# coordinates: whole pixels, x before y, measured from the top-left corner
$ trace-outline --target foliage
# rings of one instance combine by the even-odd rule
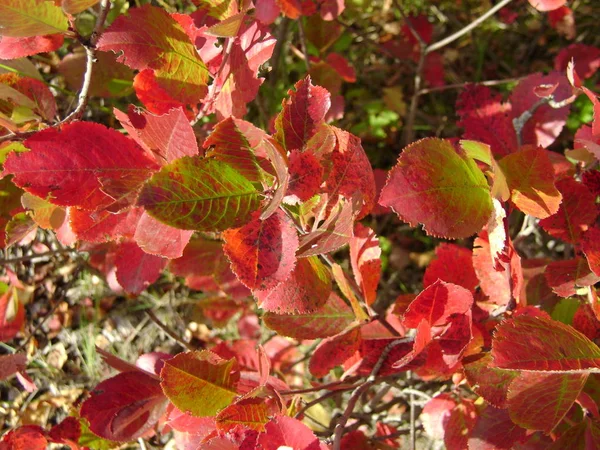
[[[337,0],[169,1],[128,3],[108,0],[5,0],[0,7],[0,242],[4,250],[0,297],[0,379],[13,396],[17,385],[32,397],[56,388],[52,375],[36,376],[36,368],[52,366],[38,339],[60,342],[61,328],[76,328],[122,304],[155,325],[175,344],[153,342],[133,363],[93,336],[79,356],[91,367],[98,354],[114,372],[103,381],[86,379],[86,392],[50,421],[15,421],[2,437],[0,449],[42,449],[57,443],[73,449],[104,449],[146,440],[159,448],[171,438],[178,449],[349,449],[417,447],[428,441],[444,442],[447,449],[590,448],[600,447],[600,307],[596,286],[600,279],[600,102],[597,96],[600,42],[572,42],[594,3],[544,0],[511,4],[510,0],[467,14],[472,2],[366,2]],[[489,38],[535,21],[555,48],[538,59],[536,68],[519,66],[518,80],[485,55],[500,50]],[[452,117],[436,133],[431,125],[419,126],[423,117]],[[464,27],[441,32],[444,13]],[[73,300],[74,286],[84,287],[87,303]],[[459,50],[467,42],[481,50],[462,57]],[[93,284],[111,292],[93,301]],[[503,74],[503,79],[477,83],[490,75]],[[167,319],[156,314],[163,306],[170,312]],[[80,324],[66,321],[76,311]],[[467,37],[472,28],[482,39]]]

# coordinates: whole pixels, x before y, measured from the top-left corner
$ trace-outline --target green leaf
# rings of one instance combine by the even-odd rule
[[[387,184],[383,189],[380,198],[381,205],[390,207],[398,214],[399,218],[414,226],[418,223],[423,224],[426,232],[431,235],[455,239],[467,237],[479,232],[488,221],[493,211],[491,193],[486,179],[474,160],[454,149],[451,143],[445,140],[430,138],[418,141],[405,148],[396,165],[389,173]]]
[[[249,221],[251,213],[260,207],[259,193],[249,180],[227,164],[220,161],[195,156],[181,158],[165,166],[149,180],[140,193],[138,204],[145,207],[149,214],[167,225],[182,229],[204,231],[219,231],[241,226]]]
[[[190,412],[193,416],[202,417],[214,416],[221,410],[229,405],[237,395],[235,385],[239,378],[239,373],[232,370],[236,359],[225,360],[210,351],[201,351],[182,353],[170,359],[165,361],[161,374],[162,381],[161,386],[165,394],[173,404],[183,412]]]
[[[51,1],[37,0],[3,0],[0,4],[0,35],[12,37],[28,37],[60,33],[67,31],[68,27],[68,23],[65,15],[62,10]]]

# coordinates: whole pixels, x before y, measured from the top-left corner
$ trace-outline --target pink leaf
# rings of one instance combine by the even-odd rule
[[[183,252],[189,241],[194,231],[182,230],[171,227],[160,222],[144,212],[139,221],[135,231],[134,238],[138,246],[146,253],[170,259],[178,258],[182,256]]]
[[[130,136],[141,146],[157,158],[157,162],[161,165],[184,156],[193,156],[198,154],[198,148],[196,137],[188,119],[181,108],[173,109],[163,115],[155,115],[148,112],[137,112],[131,104],[126,114],[115,108],[114,112],[115,116],[121,123]]]
[[[137,296],[150,285],[156,281],[167,264],[167,259],[145,253],[135,242],[125,242],[119,245],[115,261],[117,280],[126,291]]]

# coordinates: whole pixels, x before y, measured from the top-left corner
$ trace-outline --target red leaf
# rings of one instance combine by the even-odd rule
[[[444,442],[447,450],[460,450],[468,448],[468,439],[476,424],[478,415],[476,407],[472,400],[464,399],[450,412],[449,416],[445,423]]]
[[[579,305],[573,317],[572,326],[577,330],[593,341],[599,337],[600,337],[600,323],[589,303],[583,303]]]
[[[276,0],[255,0],[255,17],[261,22],[268,25],[272,24],[274,22],[281,12]]]
[[[554,69],[561,72],[565,72],[570,61],[574,59],[575,70],[581,79],[591,78],[600,67],[600,48],[578,43],[575,43],[561,49],[554,60]]]
[[[326,450],[328,447],[321,442],[308,427],[298,420],[293,418],[282,415],[276,415],[266,426],[265,432],[259,435],[258,442],[262,449],[267,450],[276,450],[286,446],[295,450]]]
[[[185,412],[189,411],[193,415],[199,417],[213,416],[219,411],[229,405],[237,395],[235,387],[239,379],[239,372],[233,370],[236,359],[225,360],[210,351],[205,350],[201,351],[182,353],[166,361],[161,372],[161,386],[165,394],[176,407]]]
[[[457,112],[461,119],[456,125],[464,128],[463,139],[470,139],[483,142],[491,146],[493,154],[498,157],[508,155],[518,148],[517,139],[512,120],[513,115],[510,104],[501,102],[501,96],[492,92],[488,87],[469,84],[461,93],[457,102]]]
[[[504,253],[500,255],[500,259],[494,260],[491,253],[488,233],[485,229],[474,241],[473,260],[473,266],[480,281],[480,286],[482,290],[489,298],[491,302],[500,305],[506,305],[513,298],[518,299],[522,288],[523,278],[521,267],[520,258],[514,249],[510,240]]]
[[[318,128],[323,122],[325,115],[329,109],[330,105],[330,95],[324,88],[317,86],[313,86],[309,77],[308,77],[295,84],[295,91],[288,91],[289,99],[284,100],[282,104],[283,108],[281,112],[277,117],[275,124],[276,131],[275,138],[284,145],[285,149],[289,152],[293,150],[301,150],[312,136],[316,133]]]
[[[149,69],[153,70],[158,84],[172,98],[185,104],[196,104],[206,95],[209,73],[199,54],[182,27],[164,9],[147,5],[142,7],[131,9],[126,16],[119,16],[108,29],[104,30],[98,44],[98,48],[103,51],[123,52],[117,60],[134,69],[140,70]]]
[[[0,380],[5,380],[20,371],[25,369],[27,362],[27,356],[19,353],[19,354],[0,355]]]
[[[557,109],[545,104],[536,109],[532,116],[526,123],[521,133],[523,143],[547,148],[558,137],[566,121],[569,111],[569,105]],[[546,76],[539,73],[533,74],[520,81],[512,92],[510,99],[512,104],[514,117],[518,117],[525,112],[530,110],[540,99],[535,92],[537,86],[559,84],[554,93],[555,100],[559,102],[571,96],[572,89],[565,75],[559,72],[552,72]]]
[[[257,290],[253,292],[258,302],[259,307],[267,311],[278,313],[307,313],[315,311],[325,304],[331,293],[331,275],[329,269],[323,265],[316,256],[298,259],[296,266],[288,278],[271,290]]]
[[[119,284],[128,292],[137,296],[150,285],[156,281],[165,267],[168,261],[167,259],[145,253],[135,242],[124,242],[120,244],[115,261],[117,271],[116,274]]]
[[[63,206],[77,206],[88,209],[95,210],[108,205],[119,199],[119,195],[123,195],[122,189],[128,192],[135,191],[140,185],[157,167],[134,142],[116,131],[95,123],[83,122],[64,125],[61,131],[53,128],[39,132],[24,142],[31,151],[23,153],[11,153],[4,164],[5,174],[14,174],[13,182],[29,192],[40,197],[49,199],[52,203]]]
[[[518,425],[524,428],[543,431],[549,433],[562,419],[576,400],[588,377],[588,373],[574,373],[566,374],[531,372],[522,372],[511,384],[508,395],[508,408],[511,420]]]
[[[381,275],[381,249],[376,235],[370,228],[366,227],[359,223],[356,223],[354,229],[354,236],[350,241],[350,259],[353,273],[357,284],[361,289],[366,302],[370,305],[375,301],[377,288]]]
[[[63,34],[53,34],[42,36],[20,37],[0,36],[0,59],[8,60],[30,56],[40,53],[51,52],[57,50],[62,46],[64,39]]]
[[[396,165],[390,172],[387,183],[381,193],[380,204],[392,207],[401,219],[414,226],[421,222],[428,234],[450,238],[460,238],[469,236],[480,231],[490,218],[493,209],[490,189],[484,175],[473,160],[462,153],[458,153],[448,141],[432,138],[428,138],[415,142],[404,149]]]
[[[595,420],[589,417],[585,417],[582,422],[570,428],[559,437],[548,450],[560,450],[568,448],[577,449],[589,449],[600,448],[600,425],[597,420]]]
[[[218,120],[228,117],[243,117],[247,111],[247,104],[253,101],[264,78],[258,78],[258,68],[270,58],[275,46],[276,41],[265,26],[261,25],[258,21],[252,21],[247,25],[243,23],[237,38],[233,42],[229,57],[220,71],[214,81],[216,97],[204,99],[211,104],[216,112]]]
[[[558,210],[562,199],[561,193],[555,188],[552,163],[548,156],[548,151],[539,147],[525,146],[517,152],[506,156],[499,163],[500,167],[505,175],[508,186],[511,192],[511,201],[524,213],[543,219],[555,214]]]
[[[435,251],[437,258],[432,261],[426,270],[423,279],[423,286],[427,287],[433,284],[437,279],[450,283],[461,286],[473,292],[479,283],[477,276],[473,267],[472,252],[466,248],[454,244],[442,243],[436,247]]]
[[[141,216],[135,231],[134,238],[138,246],[146,253],[170,259],[178,258],[182,256],[184,250],[193,234],[193,231],[182,230],[171,227],[155,219],[146,213]]]
[[[513,423],[506,409],[500,409],[487,405],[480,414],[474,429],[468,440],[468,446],[469,450],[509,450],[513,448],[516,443],[524,440],[526,436],[526,430]]]
[[[556,183],[558,190],[562,193],[563,201],[557,213],[554,215],[540,221],[539,225],[546,231],[553,236],[571,243],[575,243],[579,241],[583,233],[595,220],[598,214],[598,210],[595,204],[595,198],[585,186],[571,178],[565,178]]]
[[[336,138],[336,146],[330,156],[332,167],[326,181],[327,192],[331,195],[331,200],[335,201],[337,195],[341,195],[349,199],[354,197],[357,192],[361,194],[363,206],[359,212],[358,220],[370,212],[375,203],[375,182],[372,168],[358,137],[337,128],[331,126]]]
[[[417,351],[413,352],[418,344],[414,344],[411,342],[404,342],[394,346],[391,350],[381,366],[378,375],[383,376],[395,374],[420,367],[424,363],[426,356],[426,352],[418,353],[422,346],[417,347]],[[368,339],[364,338],[360,344],[360,355],[362,359],[355,370],[357,375],[365,376],[369,376],[378,362],[385,348],[398,339],[393,337],[392,338],[374,339]]]
[[[590,268],[596,276],[600,276],[600,228],[596,227],[592,227],[584,234],[582,241],[581,246],[588,262]]]
[[[296,201],[299,200],[303,202],[307,201],[317,193],[321,185],[324,171],[319,161],[313,153],[307,151],[301,152],[297,150],[293,150],[289,156],[289,168],[290,178],[287,191],[285,196],[294,196]]]
[[[544,275],[548,284],[556,294],[562,297],[568,297],[576,294],[578,287],[586,287],[591,286],[600,281],[600,277],[594,274],[590,269],[588,262],[583,257],[578,257],[573,259],[567,260],[552,261],[546,268]]]
[[[238,426],[261,432],[265,432],[265,426],[269,420],[269,408],[264,399],[258,398],[247,398],[231,405],[220,411],[216,417],[217,428],[224,433],[235,430]]]
[[[113,110],[116,117],[128,133],[141,147],[145,149],[156,158],[158,164],[162,165],[184,156],[193,156],[198,154],[198,148],[196,137],[187,117],[181,108],[173,109],[162,115],[155,115],[148,112],[138,112],[131,104],[128,113],[124,113],[117,109]]]
[[[89,421],[91,432],[103,438],[115,441],[127,441],[134,440],[143,435],[156,424],[164,412],[166,405],[166,399],[161,389],[159,381],[149,376],[139,372],[124,372],[102,382],[91,392],[91,396],[83,404],[81,408],[81,416]]]
[[[416,328],[422,320],[426,320],[431,327],[448,325],[450,317],[456,314],[464,314],[471,309],[473,302],[473,295],[466,289],[460,286],[438,280],[425,289],[412,301],[403,317],[403,325],[409,328]]]
[[[168,91],[161,87],[154,72],[150,69],[144,69],[134,76],[133,83],[133,87],[138,98],[143,105],[151,112],[159,115],[163,115],[174,109],[183,109],[187,106],[182,102],[173,98]],[[194,117],[196,114],[190,110],[185,113],[190,117]]]
[[[305,257],[329,253],[334,251],[345,245],[351,240],[353,233],[353,225],[358,207],[355,202],[341,198],[336,205],[332,207],[326,220],[315,229],[301,236],[299,242],[300,247],[297,253],[298,257]]]
[[[5,434],[0,442],[0,450],[47,450],[48,444],[44,431],[41,427],[33,425],[25,425],[12,430]]]
[[[338,73],[344,81],[351,82],[351,83],[356,82],[356,74],[354,68],[349,64],[348,60],[341,55],[337,53],[332,52],[327,55],[326,59],[327,63],[333,67]]]
[[[440,440],[444,439],[446,426],[445,425],[449,420],[452,410],[456,407],[457,403],[451,395],[446,393],[443,393],[436,396],[426,403],[420,416],[419,417],[428,436],[435,440]]]
[[[510,320],[506,320],[496,329],[492,343],[492,355],[495,367],[506,369],[549,372],[581,373],[589,369],[595,369],[600,368],[600,349],[586,337],[572,327],[556,321],[540,317],[523,315]]]
[[[81,425],[79,420],[76,417],[68,416],[63,421],[52,427],[48,434],[49,439],[53,442],[58,443],[68,444],[68,441],[74,442],[78,442],[81,435]]]
[[[229,264],[222,250],[222,246],[221,242],[198,238],[193,240],[185,247],[182,257],[171,261],[170,266],[170,270],[177,276],[185,277],[187,286],[192,289],[217,291],[219,289],[216,278],[225,268],[229,269]]]
[[[342,364],[358,351],[361,341],[361,334],[359,328],[355,328],[347,332],[343,332],[335,336],[323,340],[316,348],[310,360],[309,369],[311,374],[317,378],[321,378],[328,374],[330,370],[337,366]]]
[[[267,154],[265,147],[268,136],[264,131],[245,121],[230,117],[218,123],[205,141],[203,146],[207,151],[206,156],[225,162],[235,169],[252,182],[262,182],[265,177],[265,169],[268,169]]]
[[[136,228],[143,213],[142,208],[132,208],[126,211],[114,214],[106,210],[96,211],[89,211],[76,208],[69,209],[69,220],[72,230],[76,235],[78,240],[96,243],[108,242],[121,238],[125,238],[129,239],[133,238]]]
[[[444,58],[442,54],[438,52],[431,52],[426,55],[425,59],[423,75],[425,80],[430,86],[435,87],[445,86]]]
[[[279,334],[283,336],[291,337],[298,340],[307,339],[327,338],[343,332],[353,321],[355,317],[350,307],[336,294],[332,292],[325,305],[313,312],[305,314],[278,314],[267,312],[262,316],[265,325]]]
[[[474,362],[469,362],[463,361],[464,369],[464,373],[471,388],[475,392],[496,408],[505,408],[509,386],[513,379],[518,376],[519,372],[515,371],[500,369],[492,367],[492,358],[490,353],[486,353]]]
[[[224,251],[231,262],[231,266],[233,271],[244,285],[251,289],[267,290],[274,288],[280,283],[286,280],[294,268],[296,261],[295,253],[298,247],[298,237],[297,232],[293,225],[282,210],[278,211],[263,222],[256,213],[252,221],[240,228],[227,230],[222,234],[225,240]]]
[[[5,85],[9,92],[3,94],[5,103],[3,108],[11,107],[3,113],[10,115],[14,107],[24,106],[43,118],[48,121],[54,121],[56,114],[56,103],[51,90],[40,80],[24,76],[22,77],[14,73],[5,73],[0,75],[0,86]],[[14,100],[10,97],[19,93],[24,95],[23,99],[19,100]],[[32,101],[28,104],[23,104],[27,99]]]
[[[563,6],[568,0],[528,0],[531,6],[535,7],[539,11],[545,12],[554,10],[559,8]]]
[[[23,305],[19,300],[14,288],[9,287],[0,297],[0,342],[4,342],[12,340],[22,328],[25,320],[25,310]]]

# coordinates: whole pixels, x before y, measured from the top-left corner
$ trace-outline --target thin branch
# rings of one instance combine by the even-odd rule
[[[426,57],[425,51],[421,51],[415,74],[413,83],[414,91],[409,108],[403,134],[403,142],[404,146],[410,144],[414,139],[414,126],[416,114],[418,106],[419,96],[419,92],[421,88],[423,73]]]
[[[463,89],[468,83],[474,83],[469,81],[467,82],[450,84],[442,86],[438,86],[430,88],[421,89],[418,93],[418,95],[426,95],[432,93],[444,91],[452,89]],[[516,82],[522,81],[525,77],[516,77],[500,80],[494,80],[478,81],[477,84],[485,86],[494,86]]]
[[[83,82],[78,97],[77,107],[57,125],[59,125],[80,119],[84,112],[89,99],[88,95],[93,71],[93,66],[95,62],[96,46],[98,40],[104,27],[104,23],[110,9],[110,0],[102,0],[100,4],[100,11],[92,34],[89,40],[89,44],[83,44],[86,55],[86,65]]]
[[[189,343],[185,341],[182,337],[172,330],[158,318],[152,310],[148,309],[145,311],[152,321],[156,325],[172,339],[190,351],[194,351],[197,349]]]
[[[271,67],[271,71],[268,76],[268,81],[271,87],[274,87],[277,81],[277,76],[279,71],[280,61],[281,56],[284,45],[287,40],[287,32],[289,27],[290,21],[286,16],[281,21],[278,27],[276,39],[276,44],[272,56],[270,60]]]
[[[469,24],[458,31],[447,37],[439,41],[428,46],[426,50],[426,54],[440,49],[453,42],[461,37],[478,26],[505,6],[509,4],[513,0],[501,0],[500,2],[491,8],[485,13],[481,16]]]
[[[334,397],[345,392],[344,390],[336,390],[334,391],[329,391],[323,395],[307,403],[296,413],[294,417],[298,419],[302,416],[302,414],[313,406],[322,402],[329,398]]]
[[[299,37],[302,50],[307,71],[310,70],[311,66],[310,61],[310,56],[308,52],[307,47],[305,33],[302,18],[301,18],[297,21],[298,25]]]
[[[513,119],[513,125],[516,134],[518,146],[522,146],[522,131],[526,124],[533,116],[539,107],[547,104],[554,109],[560,109],[572,103],[576,100],[577,96],[573,95],[561,101],[555,101],[553,94],[547,97],[541,98],[527,110],[523,112],[520,116]]]
[[[350,398],[343,414],[336,425],[333,438],[333,450],[341,450],[341,440],[346,424],[352,413],[361,395],[376,383],[378,374],[391,351],[397,346],[406,342],[413,338],[402,338],[391,342],[384,348],[372,370],[370,375],[365,382],[355,389]]]
[[[8,258],[4,258],[0,259],[0,265],[3,265],[21,262],[27,262],[29,261],[34,262],[38,262],[38,260],[50,259],[52,257],[56,255],[71,253],[77,253],[77,249],[66,248],[61,249],[53,250],[47,252],[39,253],[34,253],[29,255],[25,255],[20,257]]]

